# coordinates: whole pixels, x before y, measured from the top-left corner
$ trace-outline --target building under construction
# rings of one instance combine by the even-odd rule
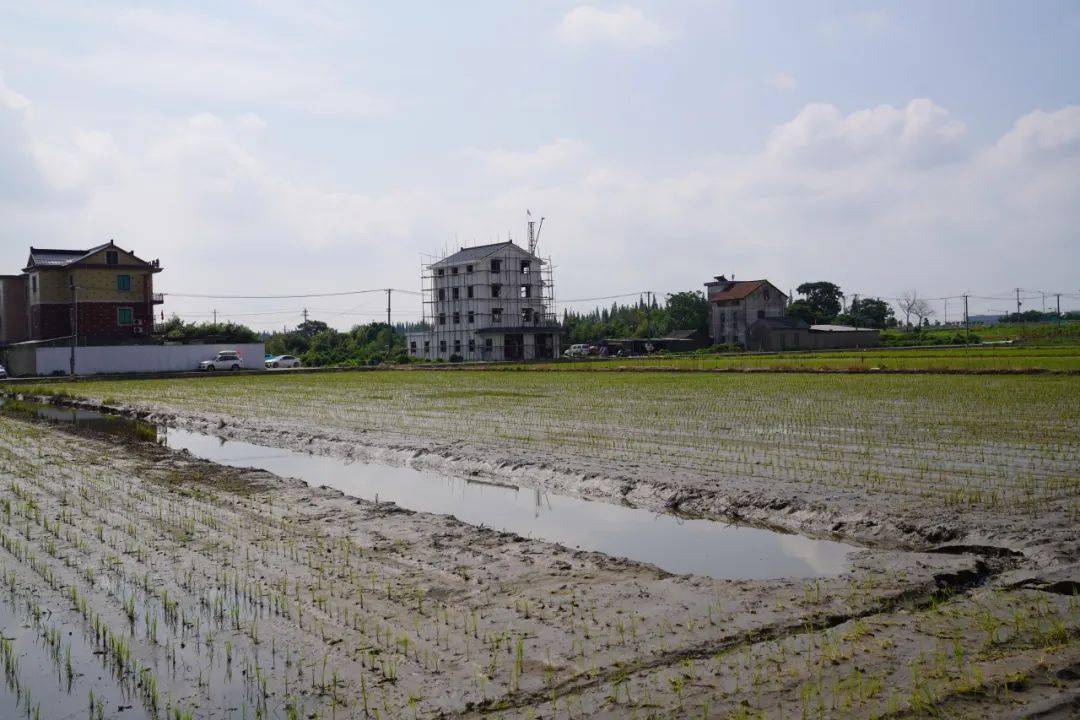
[[[429,329],[408,334],[409,354],[415,358],[450,360],[484,360],[488,361],[550,359],[560,355],[560,328],[556,317],[551,262],[536,255],[537,229],[529,222],[529,249],[520,247],[512,241],[463,248],[424,265],[422,272],[424,320]]]

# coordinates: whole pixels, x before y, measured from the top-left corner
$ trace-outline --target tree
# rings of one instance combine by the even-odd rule
[[[809,325],[817,324],[818,322],[815,311],[807,301],[802,298],[791,303],[786,310],[789,317],[801,320]]]
[[[702,291],[686,291],[667,295],[666,300],[668,331],[675,330],[695,330],[708,335],[709,315],[709,303]]]
[[[879,328],[888,327],[896,322],[893,310],[887,302],[874,298],[867,298],[861,299],[856,295],[852,301],[848,313],[852,324],[860,327]]]
[[[802,295],[813,319],[812,324],[828,323],[841,313],[843,294],[839,286],[827,281],[819,281],[800,284],[796,289],[798,293]]]

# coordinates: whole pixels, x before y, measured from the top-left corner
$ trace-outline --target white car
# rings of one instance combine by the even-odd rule
[[[0,366],[0,379],[8,378],[8,374],[5,367],[1,365]]]
[[[201,371],[232,370],[240,370],[243,366],[243,361],[241,356],[235,351],[219,351],[213,359],[200,362],[198,369]]]
[[[584,357],[589,356],[588,345],[584,344],[573,344],[564,352],[564,356],[569,358],[580,357]]]
[[[298,368],[302,366],[300,359],[294,356],[288,355],[282,355],[269,358],[265,362],[265,368]]]

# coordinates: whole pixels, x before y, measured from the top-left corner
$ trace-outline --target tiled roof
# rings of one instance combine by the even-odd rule
[[[28,266],[45,266],[60,267],[68,265],[111,245],[111,243],[106,243],[87,250],[31,248]]]
[[[461,248],[459,251],[433,264],[432,267],[452,265],[474,261],[483,259],[500,249],[507,247],[513,247],[519,250],[524,254],[528,254],[527,250],[516,245],[510,241],[505,242]]]
[[[708,284],[709,290],[709,301],[720,301],[744,299],[766,283],[768,281],[762,280],[754,280],[752,281],[732,281],[712,283]]]

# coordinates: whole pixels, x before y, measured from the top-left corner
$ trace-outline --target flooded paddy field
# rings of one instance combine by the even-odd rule
[[[78,429],[0,418],[1,515],[4,624],[34,594],[93,655],[75,649],[77,690],[64,694],[65,671],[45,649],[28,661],[51,669],[57,704],[86,692],[100,676],[103,695],[153,716],[191,712],[193,717],[773,717],[1072,716],[1080,699],[1080,607],[1076,567],[1078,388],[1074,378],[978,378],[949,404],[942,395],[958,386],[909,387],[928,378],[866,378],[882,385],[817,385],[834,378],[795,378],[807,404],[748,377],[709,378],[712,403],[690,395],[677,378],[590,392],[592,380],[525,378],[442,380],[439,373],[369,373],[348,377],[233,378],[73,385],[83,397],[150,420],[133,433],[85,412]],[[99,634],[105,622],[131,651],[122,671],[105,672],[110,652]],[[543,433],[516,414],[522,396],[559,399],[542,413]],[[25,703],[8,683],[8,707],[25,714]],[[709,518],[739,518],[757,527],[728,527]],[[34,623],[19,615],[18,632],[34,638]],[[679,413],[658,414],[674,393]],[[498,436],[492,415],[511,418]]]

